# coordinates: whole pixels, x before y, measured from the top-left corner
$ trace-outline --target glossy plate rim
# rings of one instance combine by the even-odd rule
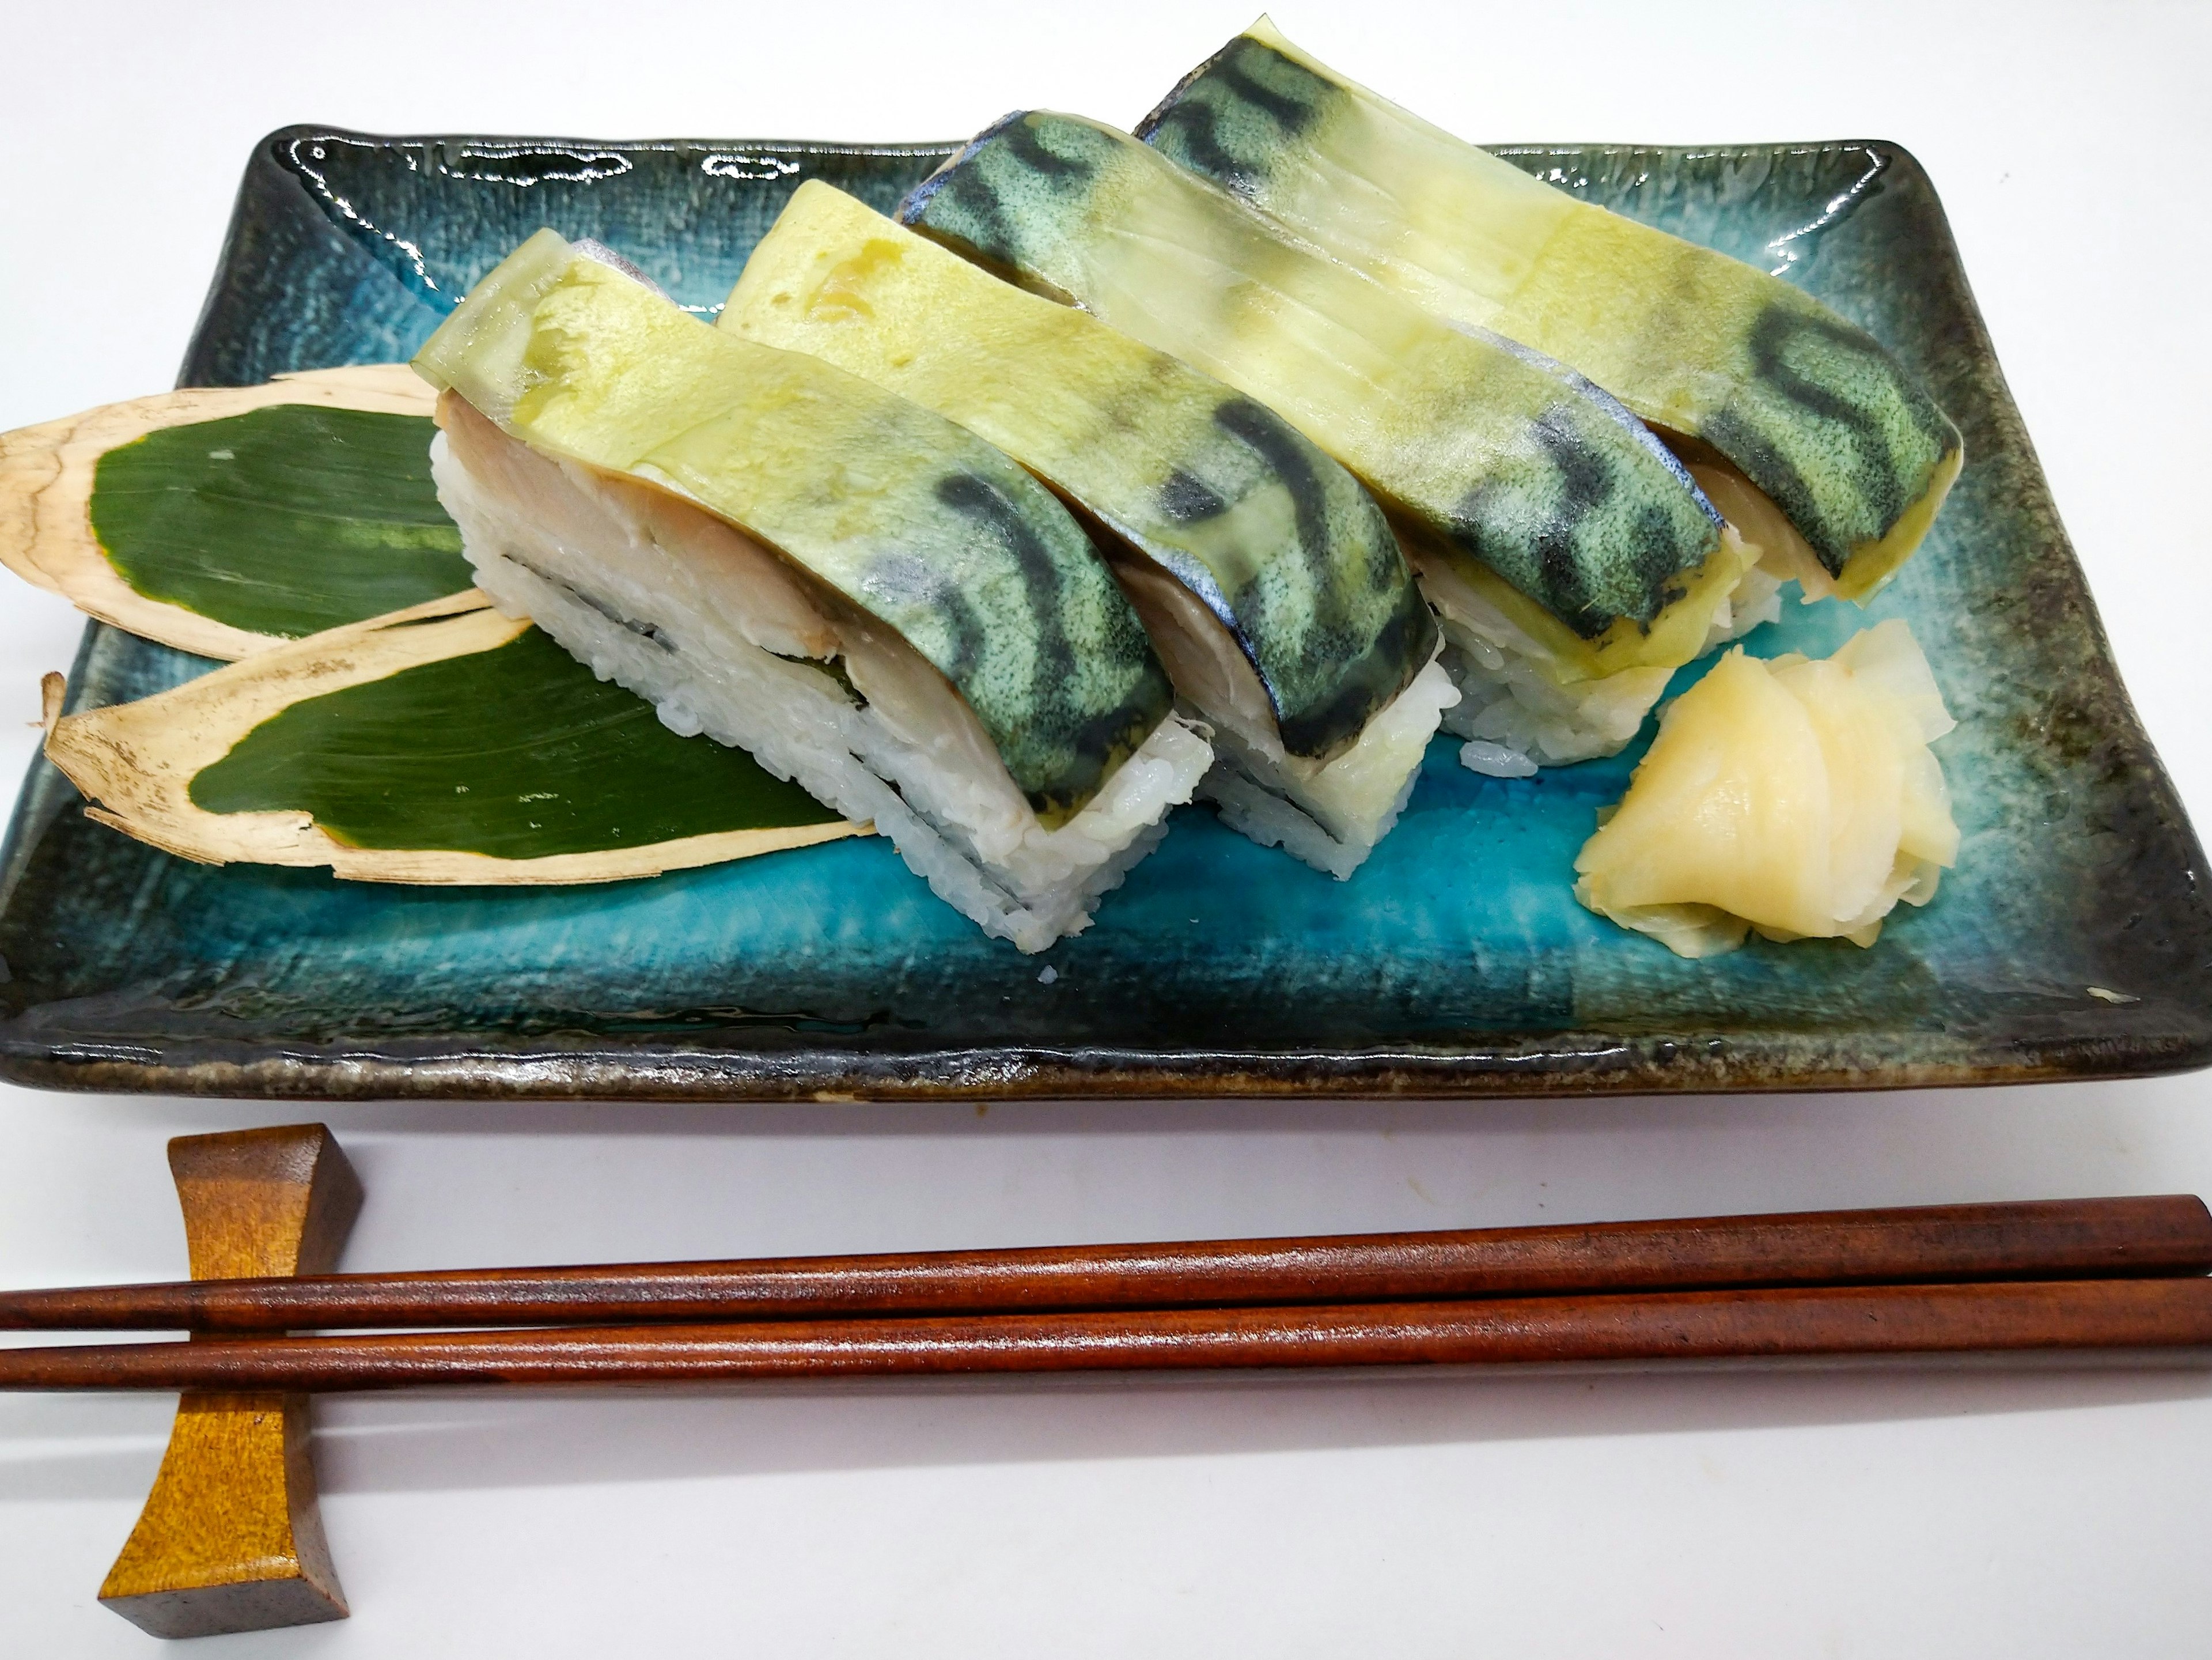
[[[2010,1037],[1747,1026],[1665,1035],[1570,1030],[1426,1045],[1141,1049],[1093,1043],[943,1046],[893,1034],[863,1049],[812,1041],[799,1031],[739,1025],[714,1037],[577,1031],[532,1037],[459,1034],[350,1043],[175,1034],[158,1043],[115,1042],[71,1028],[63,1005],[37,1006],[0,1023],[0,1078],[41,1088],[287,1099],[975,1100],[1214,1097],[1471,1098],[1922,1088],[2150,1075],[2212,1065],[2212,962],[2182,1016],[2158,1029],[2056,1033],[2027,1020]],[[2185,862],[2174,883],[2203,903],[2204,859],[2178,797],[2134,711],[1999,367],[1931,184],[1907,150],[1883,141],[1844,141],[1802,148],[1865,149],[1927,197],[1934,223],[1925,256],[1956,276],[1956,314],[1947,348],[1969,356],[1978,392],[2051,523],[2064,569],[2052,575],[2077,601],[2106,699],[2113,745],[2149,795],[2141,805],[2178,832]],[[277,161],[280,146],[330,141],[383,145],[512,146],[620,153],[714,143],[737,154],[923,157],[944,155],[952,145],[737,140],[593,141],[361,134],[314,125],[286,128],[256,145],[179,385],[224,384],[224,332],[248,326],[256,295],[255,241],[273,191],[307,193]],[[0,873],[12,889],[32,821],[58,806],[38,760],[18,799]],[[1503,145],[1514,155],[1634,155],[1768,152],[1796,146]],[[106,625],[88,622],[73,688]],[[1869,1065],[1869,1045],[1894,1037],[1897,1051]]]

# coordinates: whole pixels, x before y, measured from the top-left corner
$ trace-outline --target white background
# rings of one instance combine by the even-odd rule
[[[2212,1624],[2212,1383],[2200,1374],[1693,1377],[849,1390],[794,1395],[356,1398],[326,1406],[319,1452],[329,1536],[356,1613],[349,1624],[204,1643],[204,1655],[1505,1656],[2008,1657],[2203,1654]],[[370,1192],[347,1264],[401,1267],[1446,1225],[2212,1188],[2212,1117],[2200,1079],[1974,1093],[1504,1104],[712,1108],[412,1106],[328,1109]],[[1324,58],[1475,139],[1702,142],[1880,137],[1906,144],[1930,170],[2143,718],[2200,823],[2212,822],[2207,484],[2212,9],[2153,5],[1284,4],[1276,21]],[[1069,7],[909,4],[157,5],[4,0],[0,107],[0,429],[169,386],[201,301],[248,147],[277,125],[313,119],[375,131],[917,139],[957,137],[1014,106],[1059,106],[1127,123],[1248,20],[1249,0]],[[0,1653],[149,1654],[152,1643],[93,1601],[160,1458],[168,1398],[0,1398]],[[313,1116],[300,1107],[0,1093],[0,1283],[169,1278],[185,1257],[161,1144],[171,1134]],[[11,583],[0,594],[0,771],[15,779],[32,753],[38,672],[68,665],[79,623],[61,604]]]

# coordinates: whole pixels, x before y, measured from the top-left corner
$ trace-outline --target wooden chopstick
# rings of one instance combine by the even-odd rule
[[[2193,1274],[2212,1270],[2212,1213],[2195,1196],[2169,1195],[1882,1209],[1431,1232],[628,1265],[323,1276],[27,1291],[0,1294],[0,1329],[252,1330],[706,1322],[958,1312],[1428,1300],[1670,1289]]]
[[[1458,1302],[996,1314],[675,1326],[237,1338],[0,1350],[0,1389],[23,1390],[161,1389],[312,1392],[442,1386],[716,1383],[750,1379],[1073,1371],[1604,1362],[1927,1355],[2041,1350],[2202,1351],[2212,1345],[2212,1280],[2194,1277],[1543,1297]]]

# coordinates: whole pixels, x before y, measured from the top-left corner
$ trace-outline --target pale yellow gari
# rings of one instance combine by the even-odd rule
[[[1584,906],[1692,958],[1735,949],[1752,930],[1771,940],[1838,937],[1870,946],[1896,903],[1926,904],[1960,845],[1945,779],[1931,745],[1954,728],[1937,684],[1906,623],[1893,619],[1858,634],[1826,660],[1794,654],[1759,660],[1737,648],[1662,713],[1658,733],[1624,796],[1577,856],[1576,896]]]

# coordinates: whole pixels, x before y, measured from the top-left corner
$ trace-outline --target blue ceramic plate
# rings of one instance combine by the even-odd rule
[[[1036,959],[988,939],[929,895],[880,840],[853,841],[636,883],[568,890],[410,890],[343,883],[317,872],[190,865],[85,820],[70,786],[42,763],[27,781],[0,865],[0,1071],[21,1082],[72,1087],[305,1096],[977,1096],[1291,1092],[1482,1094],[1943,1085],[2176,1070],[2212,1061],[2212,929],[2199,847],[2130,706],[1925,175],[1889,144],[1841,143],[1690,150],[1594,147],[1508,149],[1515,162],[1607,206],[1788,274],[1898,351],[1960,423],[1969,465],[1925,548],[1872,612],[1910,618],[1962,725],[1941,747],[1966,836],[1959,868],[1926,911],[1900,911],[1874,949],[1807,941],[1692,964],[1583,912],[1570,897],[1571,858],[1640,751],[1507,783],[1466,773],[1440,739],[1398,830],[1348,884],[1331,881],[1188,809],[1086,933]],[[614,246],[689,307],[711,311],[797,183],[820,176],[886,210],[946,152],[943,146],[389,139],[295,128],[254,154],[184,383],[248,384],[289,369],[405,358],[495,259],[540,224]],[[93,624],[70,682],[73,708],[138,696],[204,671],[206,663]],[[1863,618],[1829,602],[1753,634],[1753,652],[1828,651]]]

